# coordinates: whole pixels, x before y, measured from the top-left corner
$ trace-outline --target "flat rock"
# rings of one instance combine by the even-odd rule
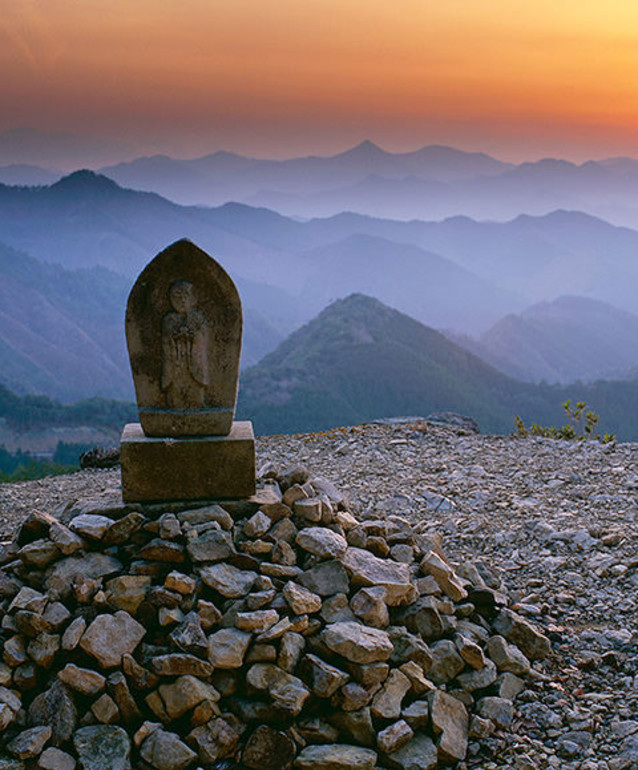
[[[69,524],[69,528],[81,537],[93,540],[101,540],[108,528],[113,524],[113,520],[105,516],[90,514],[82,514],[72,519]]]
[[[159,690],[166,712],[171,719],[177,719],[203,701],[208,700],[212,702],[218,702],[220,695],[213,686],[191,675],[185,675],[178,678],[173,683],[160,685]]]
[[[201,579],[205,584],[227,598],[241,598],[247,595],[250,591],[257,577],[257,573],[250,571],[239,569],[229,564],[219,563],[205,567],[200,570]]]
[[[341,622],[328,625],[322,633],[322,639],[328,648],[350,661],[356,663],[369,663],[387,660],[392,652],[393,646],[387,633],[383,630],[370,628],[355,622]]]
[[[156,770],[181,770],[193,764],[198,755],[182,741],[177,734],[158,729],[153,731],[143,743],[140,750],[140,756]]]
[[[343,744],[329,744],[325,745],[315,745],[308,746],[301,751],[295,760],[294,767],[307,770],[374,770],[377,766],[377,753],[370,749]]]
[[[386,590],[386,603],[390,606],[396,606],[409,603],[417,598],[417,591],[411,579],[412,575],[410,568],[407,564],[396,562],[391,560],[378,558],[365,549],[349,547],[340,560],[351,577],[354,586],[383,586]]]
[[[48,747],[41,755],[38,760],[38,767],[42,770],[74,770],[76,766],[75,760],[71,755],[55,747]]]
[[[467,710],[461,701],[438,689],[431,698],[431,716],[434,733],[440,736],[437,747],[439,759],[443,762],[452,763],[464,760],[467,752],[469,720]]]
[[[302,573],[298,578],[298,582],[306,588],[316,594],[322,597],[331,596],[335,594],[346,594],[349,590],[349,583],[348,576],[344,567],[339,561],[330,560],[330,561],[321,562],[310,569]]]
[[[411,683],[407,676],[397,669],[393,669],[384,683],[382,689],[374,696],[371,706],[371,712],[376,718],[387,720],[398,719],[401,713],[401,708],[403,699],[411,688]]]
[[[114,557],[104,553],[90,552],[82,556],[70,556],[56,562],[45,574],[44,587],[56,596],[63,596],[71,591],[72,583],[76,576],[94,579],[102,578],[120,572],[123,568],[121,563]]]
[[[329,529],[322,527],[309,527],[301,530],[296,538],[296,544],[306,551],[322,559],[336,559],[346,552],[348,545],[346,539],[337,533]]]
[[[21,732],[7,744],[7,748],[12,755],[21,760],[31,759],[39,755],[52,735],[52,731],[50,726],[37,726]]]
[[[92,656],[105,668],[112,668],[121,665],[123,655],[132,653],[146,633],[146,629],[125,611],[119,611],[112,615],[110,614],[99,615],[89,626],[80,640],[80,645],[85,652]]]
[[[194,655],[183,653],[172,653],[170,654],[155,656],[151,659],[150,664],[154,672],[159,675],[170,677],[175,676],[192,675],[198,677],[207,678],[212,674],[213,668],[212,664]]]
[[[244,632],[237,629],[229,628],[227,629],[222,629],[210,635],[208,642],[208,657],[210,662],[214,668],[225,669],[232,669],[239,668],[243,665],[244,659],[247,649],[252,637],[250,633]]]
[[[434,770],[438,765],[438,761],[437,748],[431,739],[423,734],[417,733],[414,737],[398,750],[388,755],[387,760],[389,766],[401,770]]]
[[[293,612],[297,615],[314,613],[322,609],[322,601],[319,595],[299,585],[292,581],[288,581],[284,586],[283,591],[283,596]]]
[[[59,680],[74,690],[84,695],[96,695],[104,691],[106,683],[106,678],[98,672],[88,669],[80,667],[72,663],[68,663],[58,674]]]
[[[242,753],[242,764],[252,770],[284,770],[292,765],[296,749],[295,744],[289,736],[266,725],[259,725],[249,737]]]
[[[78,716],[74,702],[65,686],[60,681],[55,681],[48,690],[35,696],[28,710],[28,719],[30,725],[45,725],[51,727],[52,732],[50,743],[54,746],[59,746],[70,739],[77,722]]]
[[[79,765],[82,770],[131,770],[130,756],[131,748],[131,742],[125,730],[121,727],[114,725],[95,725],[81,728],[74,733],[73,740],[78,757]]]

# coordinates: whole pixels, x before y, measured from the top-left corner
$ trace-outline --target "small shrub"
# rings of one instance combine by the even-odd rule
[[[543,426],[533,422],[528,429],[519,414],[514,418],[515,428],[515,435],[523,439],[530,435],[540,437],[568,440],[582,440],[588,438],[596,439],[604,443],[609,443],[615,440],[615,433],[606,433],[601,436],[595,431],[599,421],[599,416],[591,410],[587,410],[587,403],[579,400],[574,406],[570,398],[562,404],[568,422],[561,427],[551,426]]]

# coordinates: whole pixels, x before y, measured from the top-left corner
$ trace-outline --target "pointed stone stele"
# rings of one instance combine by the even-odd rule
[[[252,424],[248,421],[234,422],[241,348],[242,314],[240,299],[233,281],[219,264],[190,241],[180,240],[157,255],[140,274],[129,296],[126,314],[126,336],[141,422],[125,426],[121,441],[122,487],[125,502],[231,499],[250,497],[255,491],[255,460]]]

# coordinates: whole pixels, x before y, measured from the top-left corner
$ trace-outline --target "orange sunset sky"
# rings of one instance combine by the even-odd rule
[[[0,163],[25,160],[74,163],[60,149],[69,139],[59,132],[75,133],[85,164],[159,152],[186,157],[224,149],[265,157],[336,153],[368,137],[391,151],[408,151],[433,142],[488,152],[504,159],[521,160],[551,155],[577,160],[626,154],[638,156],[638,2],[613,0],[333,0],[0,0]]]

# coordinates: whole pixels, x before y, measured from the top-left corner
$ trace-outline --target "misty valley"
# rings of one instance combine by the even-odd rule
[[[577,165],[554,159],[516,165],[446,147],[427,147],[413,153],[391,154],[366,141],[342,155],[267,161],[222,152],[188,161],[156,156],[93,171],[81,170],[67,175],[27,166],[0,167],[0,307],[0,473],[13,473],[18,452],[52,461],[67,449],[117,442],[120,427],[132,414],[133,389],[124,339],[124,307],[133,279],[154,254],[180,238],[188,237],[222,263],[239,287],[245,311],[238,416],[253,419],[257,433],[312,431],[388,417],[451,410],[474,417],[484,432],[512,433],[516,414],[527,423],[558,424],[565,399],[584,400],[600,415],[600,428],[624,440],[638,440],[638,243],[638,164],[627,158]]]

